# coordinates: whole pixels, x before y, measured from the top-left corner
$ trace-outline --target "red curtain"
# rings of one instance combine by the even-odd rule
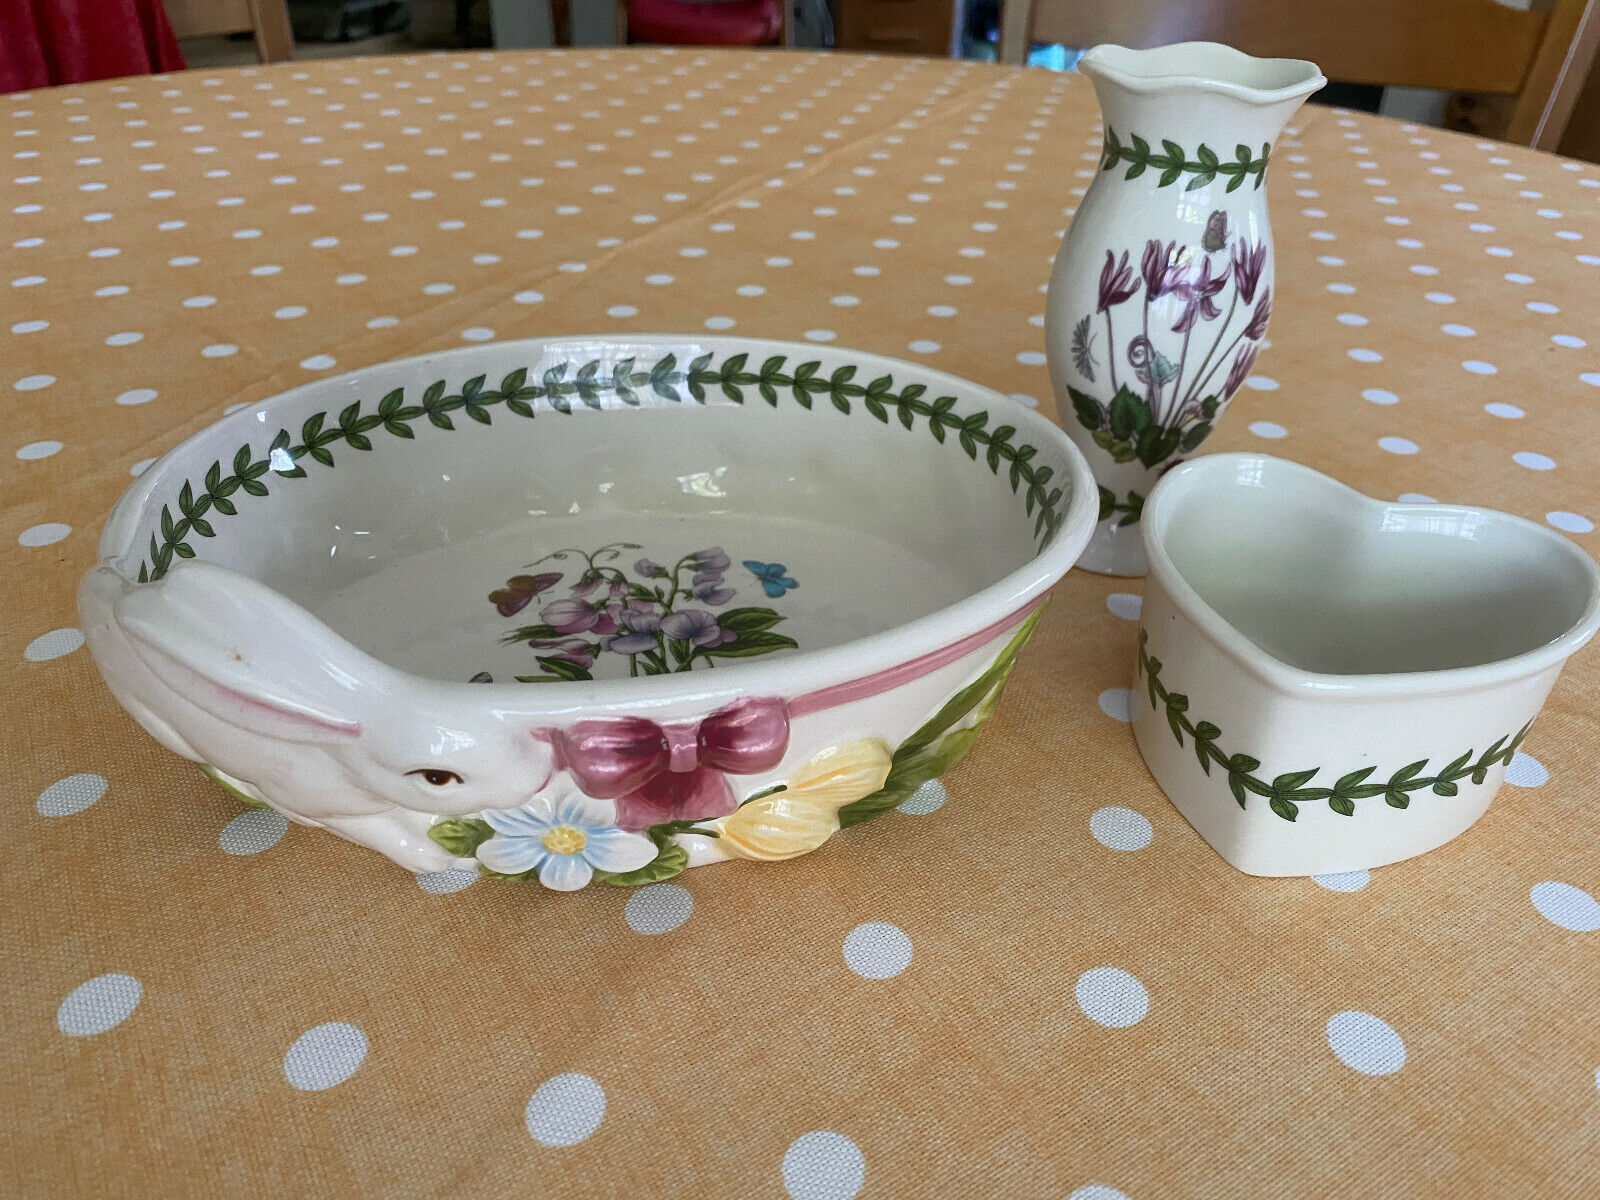
[[[0,93],[20,91],[54,84],[71,83],[184,68],[184,62],[159,0],[0,0]]]

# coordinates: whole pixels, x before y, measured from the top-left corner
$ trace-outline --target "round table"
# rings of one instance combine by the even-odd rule
[[[595,887],[579,895],[406,875],[350,844],[237,805],[139,731],[102,686],[76,632],[73,593],[112,501],[156,455],[234,406],[327,374],[435,347],[537,334],[701,330],[853,345],[938,365],[1052,412],[1041,331],[1048,264],[1098,159],[1095,99],[1079,77],[943,61],[802,54],[617,50],[351,60],[138,79],[0,98],[4,178],[3,370],[6,751],[4,1068],[12,1132],[0,1159],[7,1194],[960,1197],[1592,1194],[1600,1186],[1599,847],[1594,831],[1600,652],[1574,659],[1484,820],[1444,850],[1385,870],[1267,881],[1234,873],[1192,832],[1147,776],[1127,728],[1140,585],[1076,572],[1065,579],[996,719],[968,762],[894,813],[784,867],[719,866],[635,893]],[[1558,527],[1592,551],[1600,518],[1599,171],[1545,154],[1313,106],[1281,143],[1269,178],[1281,257],[1273,345],[1208,449],[1258,448],[1301,460],[1370,494],[1490,504]]]

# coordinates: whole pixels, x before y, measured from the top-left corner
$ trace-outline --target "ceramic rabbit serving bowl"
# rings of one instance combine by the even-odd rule
[[[1143,603],[1132,708],[1135,739],[1156,780],[1195,829],[1232,865],[1253,875],[1303,875],[1379,866],[1431,850],[1461,833],[1484,812],[1563,665],[1600,628],[1600,567],[1562,535],[1519,518],[1478,508],[1375,501],[1301,465],[1263,456],[1222,453],[1176,467],[1157,485],[1144,511],[1144,541],[1150,572]]]
[[[960,758],[993,708],[1048,589],[1072,565],[1096,522],[1095,486],[1082,456],[1054,424],[997,393],[927,369],[851,350],[745,340],[656,337],[626,342],[597,338],[496,343],[383,364],[248,406],[178,446],[146,471],[115,508],[79,597],[84,631],[103,676],[120,702],[153,736],[241,797],[378,850],[416,873],[466,867],[570,891],[591,882],[647,883],[718,858],[782,859],[816,848],[837,830],[891,808]]]

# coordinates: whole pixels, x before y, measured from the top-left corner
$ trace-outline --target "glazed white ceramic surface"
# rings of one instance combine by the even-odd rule
[[[1326,83],[1314,64],[1299,60],[1254,58],[1221,44],[1193,42],[1134,51],[1114,44],[1093,47],[1078,64],[1094,83],[1105,125],[1101,168],[1079,206],[1054,264],[1047,301],[1046,332],[1049,368],[1063,423],[1091,463],[1099,486],[1101,519],[1079,566],[1112,575],[1142,575],[1146,569],[1138,526],[1143,505],[1161,472],[1199,448],[1254,364],[1271,312],[1275,266],[1265,184],[1271,145],[1304,99]]]
[[[79,596],[84,632],[108,686],[151,735],[246,797],[380,851],[415,872],[495,864],[567,891],[594,872],[671,874],[669,858],[784,858],[893,798],[886,793],[957,758],[992,705],[1046,590],[1071,566],[1094,524],[1093,482],[1083,458],[1055,425],[998,393],[932,370],[849,349],[723,338],[645,337],[506,342],[446,351],[321,380],[232,414],[158,459],[115,507]],[[732,823],[743,839],[717,837],[733,804],[782,785],[786,789]],[[662,831],[625,814],[648,800],[683,825]],[[470,851],[494,828],[493,853]]]
[[[1308,875],[1380,866],[1434,849],[1466,830],[1487,808],[1519,743],[1567,660],[1600,628],[1600,568],[1567,538],[1520,518],[1479,508],[1375,501],[1299,464],[1259,455],[1221,454],[1182,465],[1162,479],[1145,511],[1143,534],[1149,561],[1132,706],[1134,735],[1151,772],[1173,803],[1214,849],[1242,872],[1268,876]]]

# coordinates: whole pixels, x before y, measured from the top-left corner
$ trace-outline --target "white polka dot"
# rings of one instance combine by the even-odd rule
[[[837,295],[831,298],[831,304],[840,307],[853,307],[860,304],[860,298],[853,295]]]
[[[234,817],[221,831],[217,840],[221,849],[231,855],[239,856],[259,853],[277,844],[288,830],[288,820],[281,813],[270,810],[253,810]]]
[[[1077,1003],[1087,1017],[1101,1025],[1113,1028],[1125,1028],[1138,1023],[1147,1015],[1149,1004],[1148,993],[1141,981],[1130,973],[1114,967],[1102,966],[1085,971],[1076,981],[1075,992]]]
[[[284,1075],[290,1084],[299,1090],[318,1091],[333,1087],[349,1079],[362,1064],[367,1054],[368,1044],[365,1034],[356,1026],[342,1022],[330,1022],[312,1028],[298,1038],[286,1052],[283,1064]]]
[[[1404,1065],[1406,1054],[1404,1043],[1399,1034],[1383,1020],[1369,1013],[1347,1010],[1330,1017],[1326,1027],[1327,1042],[1335,1055],[1347,1066],[1364,1074],[1378,1076],[1393,1074]]]
[[[743,297],[757,297],[763,295],[766,291],[765,287],[755,284],[742,285],[735,289],[737,294]]]
[[[1024,351],[1016,355],[1016,361],[1025,365],[1042,365],[1046,363],[1046,355],[1038,351]]]
[[[297,319],[306,315],[308,308],[303,305],[286,305],[275,310],[274,317],[281,320]]]
[[[1363,868],[1342,872],[1325,873],[1312,876],[1313,881],[1327,890],[1346,893],[1360,890],[1366,886],[1369,881],[1369,870]]]
[[[46,374],[37,374],[20,378],[13,385],[16,391],[30,391],[43,389],[56,382],[56,377]]]
[[[304,369],[321,371],[331,368],[336,365],[336,359],[326,354],[318,354],[302,360],[299,365]]]
[[[525,1124],[530,1136],[543,1145],[554,1147],[565,1147],[580,1143],[592,1136],[599,1127],[605,1114],[606,1100],[604,1089],[593,1077],[582,1073],[566,1073],[547,1080],[534,1092],[525,1109]]]
[[[94,773],[82,773],[66,777],[50,785],[41,792],[36,801],[36,810],[41,816],[54,817],[72,815],[83,811],[99,801],[107,791],[108,783],[105,777]]]
[[[45,320],[30,320],[16,323],[11,326],[11,332],[17,335],[41,331],[49,327],[49,322]]]
[[[18,543],[23,546],[35,548],[54,544],[66,538],[71,533],[71,526],[63,523],[51,522],[32,526],[24,530],[18,537]]]
[[[864,1184],[866,1169],[864,1157],[853,1140],[836,1132],[821,1130],[807,1133],[793,1141],[784,1154],[781,1171],[785,1189],[792,1200],[854,1200]]]
[[[1467,360],[1462,363],[1463,368],[1471,373],[1479,375],[1493,375],[1497,373],[1497,367],[1490,363],[1480,360]]]
[[[674,277],[670,274],[658,273],[647,275],[645,282],[653,286],[662,286],[669,285],[674,281]]]
[[[24,659],[35,662],[48,661],[68,654],[79,648],[84,642],[83,634],[77,628],[58,628],[31,640],[24,650]]]
[[[381,316],[370,319],[366,323],[366,327],[374,330],[388,328],[395,326],[399,323],[399,318],[391,316]]]
[[[495,336],[495,331],[489,328],[476,326],[465,329],[461,332],[461,339],[472,342],[482,342],[492,340]]]
[[[1579,376],[1580,381],[1591,386],[1600,387],[1600,372],[1585,372]]]
[[[1535,788],[1544,785],[1549,777],[1548,771],[1540,761],[1525,752],[1517,751],[1506,770],[1504,778],[1506,782],[1518,787]]]
[[[1525,416],[1525,411],[1519,407],[1508,403],[1500,402],[1491,402],[1484,405],[1484,410],[1491,415],[1502,418],[1511,419],[1521,418]]]
[[[1441,325],[1441,331],[1450,336],[1463,338],[1476,336],[1476,331],[1472,328],[1463,324],[1453,323]]]
[[[1379,447],[1391,453],[1402,455],[1409,455],[1417,453],[1419,448],[1416,443],[1408,439],[1396,436],[1385,436],[1378,440]]]
[[[1575,513],[1564,511],[1553,511],[1547,513],[1545,518],[1548,523],[1557,528],[1570,533],[1588,533],[1593,531],[1595,525],[1591,520]]]
[[[1432,276],[1438,274],[1438,269],[1430,265],[1420,264],[1416,264],[1409,268],[1412,273],[1425,276]]]
[[[1106,600],[1106,606],[1113,615],[1125,620],[1138,620],[1142,611],[1142,598],[1139,594],[1122,592],[1109,594]]]
[[[1555,344],[1569,348],[1584,348],[1587,344],[1584,338],[1566,334],[1552,335],[1551,341]]]
[[[1392,392],[1381,389],[1372,388],[1363,390],[1362,394],[1363,398],[1372,403],[1382,405],[1393,405],[1398,403],[1398,397]]]
[[[455,285],[447,282],[433,282],[424,286],[423,291],[425,295],[446,295],[454,293],[456,289]]]
[[[687,921],[692,912],[694,904],[693,896],[685,887],[671,883],[657,883],[634,890],[625,904],[624,915],[628,924],[635,932],[648,935],[665,933],[676,929]]]
[[[785,256],[771,256],[764,260],[766,266],[774,268],[786,268],[792,265],[793,260]]]
[[[844,960],[851,971],[866,979],[885,979],[899,975],[910,965],[913,953],[911,940],[898,926],[883,922],[867,922],[854,927],[845,938],[843,944]]]
[[[34,275],[35,276],[26,276],[17,278],[12,281],[12,286],[19,288],[35,286],[46,282],[46,277]]]
[[[1542,881],[1530,890],[1530,899],[1538,912],[1550,922],[1564,929],[1576,932],[1593,932],[1600,929],[1600,903],[1588,892],[1567,883],[1555,881]]]
[[[1436,291],[1425,292],[1425,299],[1437,304],[1449,305],[1455,303],[1455,298],[1452,294]]]
[[[542,302],[544,298],[541,292],[530,290],[524,290],[514,294],[513,299],[516,303],[527,305],[536,304]]]
[[[829,342],[834,341],[837,335],[834,331],[825,329],[811,329],[804,332],[804,337],[808,340],[818,342]]]
[[[209,358],[220,358],[232,356],[237,353],[239,348],[236,344],[222,343],[208,345],[201,350],[202,356]]]
[[[335,283],[342,286],[351,286],[360,284],[366,281],[367,276],[359,273],[345,273],[336,277]]]
[[[1340,282],[1326,284],[1326,290],[1333,293],[1343,295],[1347,295],[1355,293],[1357,289],[1351,284]]]
[[[1556,465],[1555,461],[1547,456],[1536,452],[1523,451],[1515,453],[1512,457],[1517,464],[1532,470],[1552,470]]]
[[[1537,301],[1533,301],[1526,304],[1526,308],[1530,311],[1542,314],[1551,314],[1558,313],[1560,310],[1558,306],[1549,302]]]
[[[1368,318],[1360,314],[1345,312],[1337,315],[1336,319],[1339,323],[1351,326],[1364,326],[1368,324]]]
[[[1148,846],[1153,838],[1153,828],[1148,819],[1134,810],[1119,806],[1107,806],[1098,809],[1091,815],[1088,822],[1090,833],[1097,842],[1109,849],[1121,851],[1136,851]]]
[[[1275,391],[1279,389],[1278,381],[1270,377],[1253,375],[1245,380],[1245,385],[1253,390],[1266,391]]]
[[[121,973],[109,973],[90,979],[72,990],[59,1005],[56,1017],[58,1029],[67,1036],[90,1036],[106,1032],[123,1022],[135,1011],[142,999],[142,985],[136,977]]]
[[[187,308],[204,308],[212,306],[218,302],[215,296],[201,294],[188,297],[182,301],[182,305]]]
[[[1534,277],[1523,273],[1515,272],[1504,274],[1504,279],[1509,282],[1525,285],[1535,282]]]
[[[1102,712],[1109,717],[1120,722],[1131,722],[1131,707],[1133,692],[1127,688],[1110,688],[1101,692],[1098,697],[1098,703]]]
[[[420,873],[415,878],[418,885],[424,892],[437,895],[453,893],[471,886],[480,876],[476,870],[449,868],[439,871]]]
[[[1366,348],[1355,348],[1348,351],[1348,356],[1355,361],[1366,363],[1381,362],[1383,357],[1379,352]]]
[[[144,336],[143,332],[129,331],[112,334],[105,339],[105,344],[109,346],[123,346],[137,343],[143,340]]]
[[[909,343],[908,348],[917,353],[937,353],[941,348],[941,343],[927,339],[919,339]]]
[[[939,809],[946,802],[947,796],[945,786],[936,778],[922,784],[909,796],[896,807],[898,811],[912,815],[926,815]]]
[[[1248,427],[1249,432],[1261,438],[1274,440],[1283,438],[1287,436],[1287,429],[1279,424],[1267,421],[1257,421],[1251,423]]]
[[[1126,1194],[1110,1185],[1091,1183],[1077,1188],[1068,1196],[1066,1200],[1131,1200]]]
[[[94,296],[104,298],[119,296],[127,294],[130,290],[127,285],[109,285],[96,289]]]

